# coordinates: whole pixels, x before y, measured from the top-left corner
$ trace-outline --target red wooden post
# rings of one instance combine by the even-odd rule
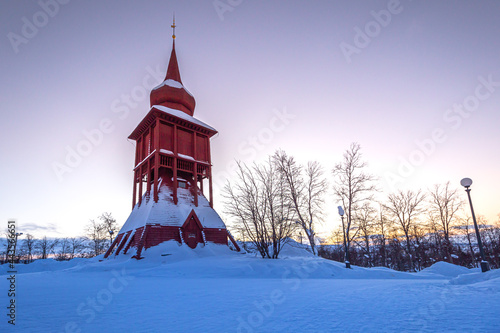
[[[159,167],[160,157],[159,152],[160,148],[159,139],[159,135],[160,121],[158,117],[156,120],[156,125],[154,129],[154,149],[156,150],[155,155],[154,176],[154,202],[158,202],[158,189]]]
[[[213,190],[212,185],[213,187],[212,178],[212,170],[211,155],[210,142],[211,141],[207,140],[207,153],[209,165],[208,169],[209,187],[209,199],[210,207],[214,208],[213,207]]]
[[[196,162],[198,157],[197,152],[197,133],[193,131],[193,146],[194,144],[193,151],[193,156],[195,160],[193,168],[194,192],[193,190],[194,201],[194,205],[198,208],[198,179],[197,166],[197,162]]]
[[[204,194],[204,189],[203,185],[204,181],[203,176],[202,174],[200,177],[200,189],[202,194]]]
[[[142,202],[142,197],[143,177],[142,164],[139,168],[139,203],[138,201],[139,205],[140,206]]]
[[[198,180],[197,165],[198,165],[195,161],[194,163],[194,168],[193,172],[194,176],[193,175],[194,181],[194,189],[193,193],[194,199],[194,204],[197,208],[198,206],[198,189],[197,178]]]
[[[133,200],[132,210],[135,207],[136,203],[136,197],[137,195],[136,190],[137,176],[137,172],[138,171],[134,170],[133,183]]]
[[[148,199],[148,201],[151,195],[151,174],[151,157],[149,157],[147,163],[146,179],[147,183],[146,182],[147,187],[146,191]]]
[[[177,168],[177,164],[178,158],[177,160],[178,148],[178,130],[177,125],[174,124],[173,133],[174,133],[173,140],[174,155],[173,164],[173,195],[174,203],[177,204],[178,202],[177,189],[178,189]]]
[[[212,180],[212,169],[211,165],[208,169],[209,181],[209,199],[210,207],[214,208],[213,207],[213,197]]]

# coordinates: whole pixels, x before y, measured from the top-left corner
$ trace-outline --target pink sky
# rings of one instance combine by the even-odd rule
[[[301,161],[320,160],[329,176],[332,168],[352,142],[359,142],[371,172],[380,178],[379,185],[384,196],[396,189],[427,189],[438,183],[450,182],[458,188],[461,177],[473,178],[472,193],[476,213],[495,221],[499,212],[500,122],[499,20],[500,2],[484,0],[479,4],[468,1],[431,2],[389,1],[352,2],[348,1],[215,1],[95,1],[59,3],[54,0],[42,0],[43,5],[29,1],[4,2],[0,3],[1,59],[1,108],[0,221],[17,218],[19,230],[39,235],[69,236],[82,234],[85,223],[106,211],[111,212],[121,225],[130,213],[134,146],[126,138],[149,109],[149,89],[163,78],[171,48],[171,17],[175,10],[178,25],[176,47],[183,82],[196,99],[195,117],[215,127],[220,133],[212,142],[214,170],[217,188],[229,177],[232,160],[259,161],[281,147]],[[70,166],[71,171],[58,176],[53,163],[67,164],[68,149],[78,150],[99,125],[103,136],[96,135],[88,153]],[[336,214],[330,214],[321,229],[327,234],[339,221]],[[216,187],[215,208],[223,214],[221,193]],[[330,210],[339,204],[329,192],[326,197]],[[213,4],[232,3],[222,11]]]

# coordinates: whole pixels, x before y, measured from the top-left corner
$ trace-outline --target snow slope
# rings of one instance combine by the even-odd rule
[[[343,264],[318,258],[297,247],[284,248],[283,259],[265,260],[252,255],[235,253],[223,246],[209,245],[192,250],[175,242],[167,242],[148,250],[147,258],[140,261],[123,257],[112,260],[79,259],[61,263],[50,260],[39,261],[29,265],[17,265],[17,312],[16,331],[24,332],[286,332],[500,332],[498,321],[500,273],[493,271],[483,274],[440,262],[426,271],[415,274],[399,272],[384,268],[361,268],[345,269]],[[0,288],[6,291],[6,266],[0,266]],[[4,318],[0,323],[0,331],[4,332],[11,327]],[[0,304],[8,304],[6,292],[0,292]]]
[[[438,262],[430,267],[423,269],[419,274],[425,273],[436,274],[441,275],[447,277],[456,277],[462,274],[467,274],[473,272],[480,271],[479,269],[475,269],[471,270],[465,267],[451,264],[446,262]]]
[[[174,204],[170,189],[165,185],[160,184],[159,201],[149,200],[145,200],[146,195],[143,196],[143,202],[141,205],[137,204],[134,208],[119,232],[119,234],[150,224],[181,227],[183,225],[191,211],[194,210],[204,228],[226,228],[225,224],[215,210],[211,208],[207,199],[201,193],[198,197],[198,207],[192,201],[192,196],[189,190],[178,188],[178,203]]]

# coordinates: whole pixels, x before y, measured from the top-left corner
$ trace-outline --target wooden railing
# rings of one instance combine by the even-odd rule
[[[197,167],[197,173],[201,175],[207,175],[208,173],[208,166],[202,164],[198,164]]]
[[[191,162],[178,159],[177,162],[177,168],[180,170],[192,172],[194,171],[194,162]]]
[[[193,161],[187,161],[181,158],[177,158],[177,169],[183,171],[194,172],[194,168],[195,162]],[[174,156],[168,156],[160,154],[160,166],[166,167],[173,168],[174,164]],[[209,171],[209,165],[202,164],[198,162],[196,170],[199,175],[207,176]],[[154,161],[151,162],[154,163]]]
[[[160,165],[163,166],[169,167],[173,167],[173,157],[169,156],[160,155]]]

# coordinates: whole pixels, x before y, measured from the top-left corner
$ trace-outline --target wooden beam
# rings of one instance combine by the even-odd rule
[[[193,170],[194,190],[194,203],[195,207],[198,207],[198,182],[197,163],[196,164],[197,156],[197,133],[193,131],[193,146],[194,144],[193,151],[193,157],[195,161],[193,165]]]
[[[173,196],[174,204],[177,204],[178,202],[177,190],[178,186],[177,173],[177,155],[178,151],[177,142],[177,126],[178,125],[174,124],[173,133],[173,147],[174,151],[173,166]]]
[[[133,183],[133,202],[132,209],[134,208],[136,204],[137,192],[136,184],[137,180],[137,171],[134,170]]]
[[[210,144],[210,138],[208,138],[207,143],[207,154],[209,167],[208,168],[209,189],[209,199],[210,207],[214,208],[213,207],[213,190],[212,171],[211,155]]]
[[[213,207],[213,190],[212,185],[213,187],[212,180],[212,169],[210,166],[208,170],[209,176],[209,199],[210,207],[214,208]]]
[[[159,138],[160,134],[159,130],[160,126],[160,121],[157,117],[156,125],[154,131],[154,143],[155,155],[154,176],[154,202],[158,202],[159,199],[158,194],[158,180],[159,176],[160,158],[159,152],[160,148],[160,142]]]
[[[138,200],[139,206],[140,206],[142,202],[142,189],[143,185],[142,174],[143,176],[142,169],[142,165],[139,170],[139,202]]]

